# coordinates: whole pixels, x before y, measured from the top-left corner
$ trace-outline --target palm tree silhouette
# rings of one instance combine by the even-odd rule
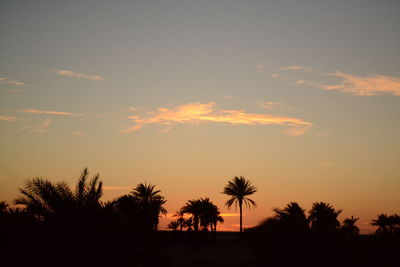
[[[183,213],[180,211],[176,211],[176,212],[173,216],[173,217],[177,217],[177,220],[176,220],[178,224],[178,228],[179,227],[181,232],[182,232],[184,227],[185,227],[185,222],[184,213]]]
[[[347,218],[343,220],[343,223],[341,227],[341,230],[344,235],[348,237],[351,237],[359,234],[359,229],[355,224],[359,219],[352,216],[349,218]]]
[[[202,206],[200,201],[198,200],[190,200],[181,208],[180,212],[183,213],[191,214],[192,221],[193,223],[193,227],[195,232],[198,232],[199,229],[200,217],[202,214]]]
[[[19,189],[22,195],[15,200],[15,204],[24,204],[28,212],[36,216],[38,220],[47,219],[54,217],[64,217],[72,213],[80,213],[82,214],[90,210],[92,211],[101,207],[100,199],[103,193],[102,188],[102,182],[99,181],[99,176],[97,175],[92,178],[92,180],[88,181],[88,171],[86,167],[82,172],[74,191],[64,182],[53,183],[47,180],[39,178],[35,178],[26,180],[24,187]]]
[[[273,224],[278,225],[283,234],[288,238],[294,239],[297,238],[304,238],[309,231],[308,221],[304,211],[297,202],[291,202],[283,209],[274,208],[273,210],[275,214],[272,221]]]
[[[5,213],[7,209],[9,206],[9,204],[5,201],[1,201],[0,204],[0,214]]]
[[[159,220],[160,214],[167,215],[167,210],[162,206],[166,203],[166,199],[158,193],[162,192],[159,190],[155,190],[155,185],[144,183],[140,183],[135,187],[131,193],[133,196],[142,206],[144,210],[148,215],[153,225],[153,230],[157,231]]]
[[[173,230],[173,231],[177,231],[177,230],[179,226],[179,222],[177,220],[173,220],[175,221],[171,221],[168,225],[167,228]]]
[[[240,217],[240,232],[243,232],[242,225],[242,208],[243,202],[249,209],[252,205],[256,207],[256,202],[246,196],[253,194],[257,191],[256,187],[252,185],[250,181],[245,179],[243,176],[238,177],[236,176],[230,181],[228,183],[224,188],[223,193],[232,197],[226,201],[225,205],[230,209],[233,204],[235,204],[235,208],[239,205]]]
[[[379,214],[376,219],[373,219],[371,224],[378,227],[378,228],[376,231],[377,234],[387,235],[387,234],[389,231],[388,227],[389,229],[390,222],[389,217],[386,215],[388,214]]]
[[[184,224],[185,227],[187,227],[186,231],[191,232],[193,231],[193,218],[191,217],[187,219],[185,219]]]
[[[315,202],[309,212],[309,216],[308,218],[311,224],[311,230],[313,235],[319,238],[333,237],[337,229],[341,225],[337,218],[342,211],[343,210],[335,210],[329,203],[319,202]]]

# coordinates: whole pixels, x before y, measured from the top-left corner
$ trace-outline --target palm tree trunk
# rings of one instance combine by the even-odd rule
[[[242,229],[242,200],[239,200],[239,204],[240,214],[240,232],[241,234],[243,230]]]

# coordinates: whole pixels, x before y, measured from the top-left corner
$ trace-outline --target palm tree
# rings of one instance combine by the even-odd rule
[[[185,222],[184,213],[183,213],[180,211],[176,211],[176,212],[173,216],[173,217],[177,217],[177,218],[176,222],[177,221],[179,225],[178,225],[180,229],[181,233],[183,231],[183,227],[185,227]]]
[[[9,204],[5,201],[1,201],[0,204],[0,214],[5,213],[7,209],[9,206]]]
[[[168,226],[168,229],[170,229],[174,231],[178,231],[177,230],[179,226],[179,222],[176,220],[172,221],[168,224],[167,228]]]
[[[344,219],[343,224],[341,227],[341,230],[344,235],[348,237],[355,236],[359,234],[359,229],[355,224],[359,219],[352,216],[349,218]]]
[[[191,216],[194,229],[195,232],[198,232],[199,229],[200,217],[202,214],[202,206],[200,201],[198,200],[190,200],[181,208],[180,212],[184,214],[185,213],[190,214]]]
[[[309,215],[308,219],[311,224],[311,230],[314,236],[321,238],[329,237],[333,237],[337,229],[341,225],[337,218],[342,211],[343,210],[335,210],[330,204],[322,202],[317,202],[313,204],[312,208],[309,212]]]
[[[385,235],[389,232],[389,228],[388,230],[390,224],[389,217],[386,215],[388,214],[379,214],[376,219],[373,219],[371,224],[378,227],[378,228],[376,231],[376,233],[380,234]]]
[[[184,224],[185,227],[187,227],[187,230],[185,230],[189,232],[193,231],[193,218],[191,217],[187,219],[185,219]]]
[[[158,193],[162,192],[159,190],[155,190],[155,185],[144,183],[140,183],[135,187],[131,193],[134,198],[141,204],[144,210],[152,224],[155,231],[157,231],[158,224],[159,222],[159,218],[160,214],[167,215],[167,210],[162,206],[166,203],[166,199]]]
[[[273,217],[275,220],[274,225],[279,227],[283,234],[288,238],[294,239],[297,238],[304,238],[309,232],[308,220],[305,214],[305,210],[301,208],[299,204],[295,202],[291,202],[283,209],[274,208],[273,210],[275,214]]]
[[[21,196],[15,200],[15,204],[24,204],[28,212],[34,215],[39,219],[47,219],[60,217],[66,217],[73,213],[79,213],[83,214],[101,207],[100,199],[103,193],[102,188],[102,182],[98,181],[99,176],[97,175],[90,181],[88,181],[88,171],[86,167],[82,172],[77,184],[74,193],[71,189],[65,182],[61,182],[53,183],[47,180],[39,178],[28,179],[25,182],[24,188],[20,188]]]
[[[223,193],[232,197],[226,201],[225,205],[230,209],[233,204],[235,204],[235,208],[239,205],[240,217],[240,232],[243,232],[242,225],[242,208],[243,202],[250,209],[251,205],[252,206],[256,207],[256,202],[246,196],[251,195],[257,191],[256,187],[252,185],[250,181],[245,179],[243,176],[238,177],[236,176],[230,181],[228,183],[224,188]]]

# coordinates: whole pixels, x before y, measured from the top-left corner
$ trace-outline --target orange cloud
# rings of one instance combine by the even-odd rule
[[[5,84],[10,84],[20,86],[21,86],[26,84],[22,82],[9,80],[8,78],[4,77],[0,77],[0,83]]]
[[[69,70],[54,70],[54,72],[61,76],[69,77],[73,78],[84,79],[95,81],[104,80],[104,77],[100,75],[93,75],[89,74],[79,73]]]
[[[46,120],[41,123],[36,125],[32,125],[26,126],[21,129],[23,131],[27,131],[33,133],[43,133],[45,132],[47,127],[50,125],[51,121],[52,120]]]
[[[221,213],[220,216],[225,217],[236,217],[240,215],[237,213]]]
[[[334,73],[328,75],[338,77],[343,79],[339,84],[335,85],[321,85],[320,87],[325,90],[338,90],[347,93],[355,95],[366,96],[371,96],[381,94],[390,94],[400,96],[400,78],[388,76],[379,75],[367,76],[357,76],[345,73],[339,72]]]
[[[45,110],[27,109],[23,110],[20,111],[25,113],[40,114],[47,114],[54,115],[71,116],[75,116],[80,117],[84,115],[80,114],[79,114],[67,112],[51,111]]]
[[[181,124],[186,123],[193,124],[197,124],[209,122],[224,123],[235,125],[279,125],[291,128],[284,133],[293,136],[304,134],[308,129],[312,127],[312,123],[305,121],[301,119],[269,114],[257,114],[247,113],[243,110],[219,110],[215,108],[215,102],[211,102],[207,104],[195,103],[191,103],[179,106],[173,109],[163,108],[158,108],[157,111],[151,112],[147,112],[148,116],[133,115],[128,117],[136,124],[134,126],[124,131],[126,133],[136,131],[150,124],[156,124],[170,126],[176,124]]]
[[[13,122],[17,120],[17,118],[12,116],[6,116],[0,115],[0,120],[11,122]]]

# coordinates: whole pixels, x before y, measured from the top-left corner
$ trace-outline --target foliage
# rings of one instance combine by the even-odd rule
[[[249,208],[252,206],[256,207],[255,201],[246,196],[254,194],[257,190],[255,186],[253,186],[251,182],[247,180],[242,176],[238,177],[236,176],[230,181],[228,183],[224,188],[223,193],[231,197],[230,199],[226,201],[225,205],[229,208],[233,205],[235,205],[235,209],[238,205],[240,212],[240,232],[244,231],[243,230],[242,225],[242,207],[243,203]]]

